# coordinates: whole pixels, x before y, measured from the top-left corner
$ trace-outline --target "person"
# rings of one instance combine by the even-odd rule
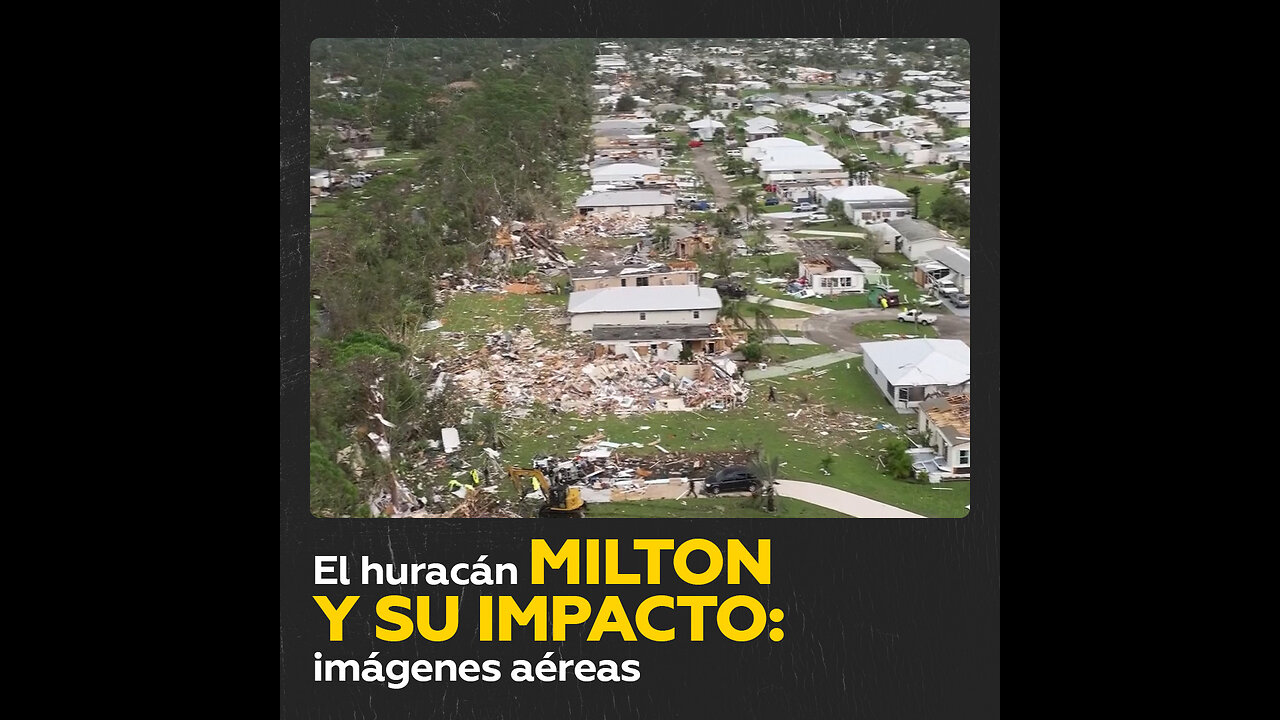
[[[689,482],[689,492],[692,497],[697,498],[695,479],[691,477],[688,482]]]
[[[474,467],[471,471],[472,485],[479,486],[481,481],[479,473]]]
[[[776,393],[775,386],[770,386],[769,390],[769,394],[768,398],[769,402],[776,402]]]

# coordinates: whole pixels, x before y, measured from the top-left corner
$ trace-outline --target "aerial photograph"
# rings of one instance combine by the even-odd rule
[[[954,38],[558,39],[315,39],[310,55],[310,511],[317,518],[960,518],[970,510],[970,46]]]

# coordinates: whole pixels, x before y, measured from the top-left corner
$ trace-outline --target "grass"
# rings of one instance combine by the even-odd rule
[[[588,505],[587,518],[666,517],[747,518],[846,518],[850,516],[796,499],[775,497],[776,512],[771,514],[750,503],[751,499],[746,497],[699,498],[680,500],[669,499],[659,500],[610,502]]]
[[[873,320],[854,324],[853,331],[859,336],[870,339],[885,339],[884,335],[914,335],[919,337],[934,338],[939,337],[936,329],[929,325],[917,325],[913,323],[901,323],[896,321],[880,320]]]
[[[893,177],[884,179],[885,185],[903,192],[916,185],[922,189],[919,198],[919,210],[918,214],[921,219],[927,220],[931,214],[932,203],[940,197],[946,189],[946,184],[942,182],[926,182],[914,179]]]
[[[556,189],[562,201],[561,207],[566,208],[571,212],[576,201],[591,185],[591,177],[576,169],[558,171],[556,175]]]
[[[819,344],[799,344],[795,345],[777,344],[768,344],[764,346],[766,359],[772,363],[780,363],[812,357],[833,351],[831,347]]]
[[[761,213],[788,212],[792,210],[792,204],[786,203],[778,203],[780,204],[761,206]]]
[[[901,435],[907,422],[914,424],[914,416],[898,415],[855,360],[847,370],[842,362],[827,367],[825,376],[803,373],[752,383],[752,394],[746,406],[726,411],[696,411],[617,416],[586,417],[536,412],[512,428],[513,441],[503,451],[503,463],[526,466],[537,453],[565,454],[576,447],[577,440],[602,430],[610,441],[645,443],[645,448],[622,448],[617,451],[629,455],[650,455],[661,452],[647,445],[657,439],[670,452],[748,450],[758,443],[767,454],[777,455],[782,464],[782,478],[825,484],[930,517],[964,517],[969,499],[969,481],[946,483],[945,490],[889,478],[878,469],[875,457],[888,438]],[[834,430],[824,410],[833,407],[869,418],[859,423],[866,428],[876,419],[897,427],[861,433]],[[830,476],[823,476],[819,463],[828,454],[835,456]],[[768,403],[766,399],[769,384],[778,387],[778,403]],[[799,417],[787,416],[802,408]],[[469,453],[478,453],[478,448],[466,448]],[[663,505],[662,512],[676,510]]]
[[[540,311],[561,308],[567,303],[567,295],[527,295],[477,292],[456,294],[441,309],[437,317],[443,324],[442,328],[432,333],[430,343],[438,346],[447,345],[452,349],[452,345],[460,342],[465,345],[464,351],[471,351],[484,345],[486,334],[502,330],[509,330],[518,324],[528,326],[544,341],[559,339],[548,328],[534,327],[534,321]],[[443,339],[441,332],[457,332],[466,333],[467,337],[460,341],[451,341]]]
[[[812,140],[807,134],[800,132],[788,132],[783,135],[785,137],[803,142],[806,144],[810,144]]]

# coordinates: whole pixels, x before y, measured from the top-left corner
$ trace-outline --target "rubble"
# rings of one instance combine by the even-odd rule
[[[587,236],[614,237],[623,237],[640,233],[648,234],[651,228],[651,218],[633,215],[625,212],[608,214],[595,213],[576,216],[572,223],[562,229],[561,235],[568,238]]]

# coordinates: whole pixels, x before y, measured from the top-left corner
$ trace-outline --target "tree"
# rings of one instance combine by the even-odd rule
[[[886,71],[882,80],[882,86],[886,88],[892,88],[898,85],[901,81],[901,72],[897,66],[890,66],[888,70]]]
[[[766,234],[761,230],[755,230],[744,238],[750,252],[757,254],[763,252],[768,240]]]
[[[777,93],[781,94],[785,94],[788,89],[788,85],[784,82],[780,81],[773,84],[772,89]]]
[[[776,512],[775,487],[777,479],[780,474],[781,463],[779,456],[768,456],[762,453],[757,453],[755,460],[750,465],[751,472],[757,478],[757,487],[753,489],[751,504],[768,512]]]
[[[827,214],[834,218],[845,219],[844,204],[840,199],[831,199],[825,207]]]
[[[756,214],[757,210],[757,190],[753,187],[747,187],[740,189],[737,195],[737,199],[746,212],[748,216],[752,216]]]
[[[615,106],[615,112],[621,113],[630,112],[636,109],[638,104],[634,97],[627,95],[622,95],[617,102]]]
[[[905,193],[913,198],[913,211],[912,218],[919,218],[919,208],[920,196],[923,190],[918,186],[912,186],[905,191]]]
[[[932,216],[940,225],[952,227],[961,227],[970,225],[970,206],[961,193],[952,188],[945,191],[932,205]]]
[[[661,253],[665,254],[670,252],[671,244],[672,231],[669,225],[665,224],[660,224],[654,227],[654,247]]]
[[[915,477],[915,472],[910,455],[906,452],[907,442],[901,438],[895,437],[886,443],[879,457],[879,464],[893,479],[910,479]]]
[[[721,321],[728,321],[732,327],[746,327],[746,323],[741,300],[731,299],[725,299],[722,304],[718,317]]]

